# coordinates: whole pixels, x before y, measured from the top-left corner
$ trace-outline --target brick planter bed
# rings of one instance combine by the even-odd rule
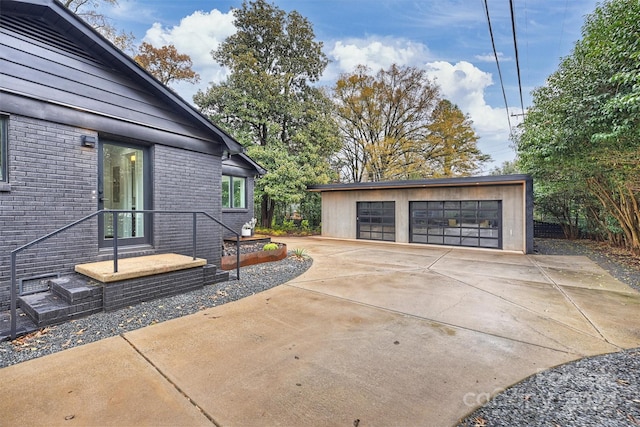
[[[267,251],[262,250],[248,253],[242,253],[240,256],[240,267],[269,262],[278,261],[287,257],[287,246],[282,243],[278,243],[279,249]],[[221,270],[232,270],[236,268],[237,259],[236,255],[231,255],[229,256],[223,256],[221,260]]]

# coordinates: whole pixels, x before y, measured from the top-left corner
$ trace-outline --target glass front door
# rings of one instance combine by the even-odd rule
[[[99,197],[99,209],[108,209],[130,211],[141,210],[145,209],[146,199],[146,183],[147,157],[145,148],[109,143],[102,143],[101,147]],[[148,227],[146,223],[144,214],[120,213],[116,215],[117,225],[113,220],[113,214],[104,214],[99,229],[101,240],[101,246],[110,246],[114,235],[116,227],[118,232],[119,244],[139,244],[148,242]]]

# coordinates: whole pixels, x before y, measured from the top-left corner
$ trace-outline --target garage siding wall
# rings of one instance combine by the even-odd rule
[[[477,200],[502,200],[502,222],[503,250],[518,251],[526,252],[526,228],[525,183],[521,184],[476,186],[470,187],[454,187],[399,189],[353,190],[337,191],[322,191],[322,235],[327,237],[357,239],[356,211],[358,202],[373,201],[395,201],[396,211],[396,242],[409,243],[409,201],[439,200],[450,201]]]

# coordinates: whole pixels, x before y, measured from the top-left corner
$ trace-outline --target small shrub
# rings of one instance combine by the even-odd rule
[[[271,231],[271,229],[259,226],[256,226],[254,230],[256,234],[269,234]]]
[[[281,228],[282,230],[286,231],[290,231],[296,229],[295,224],[293,220],[284,220],[282,225]]]
[[[278,244],[274,243],[268,243],[263,246],[263,250],[266,251],[271,251],[276,250],[279,248]]]
[[[302,260],[307,258],[306,251],[304,248],[297,248],[292,251],[293,252],[293,256],[297,258]]]

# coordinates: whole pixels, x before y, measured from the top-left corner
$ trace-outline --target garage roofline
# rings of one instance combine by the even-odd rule
[[[446,178],[420,180],[391,181],[381,182],[367,182],[319,185],[309,186],[307,191],[316,192],[339,191],[364,190],[393,189],[424,188],[449,187],[487,186],[496,185],[503,185],[526,184],[532,181],[532,176],[524,174],[515,174],[511,175],[488,176],[470,177]]]

